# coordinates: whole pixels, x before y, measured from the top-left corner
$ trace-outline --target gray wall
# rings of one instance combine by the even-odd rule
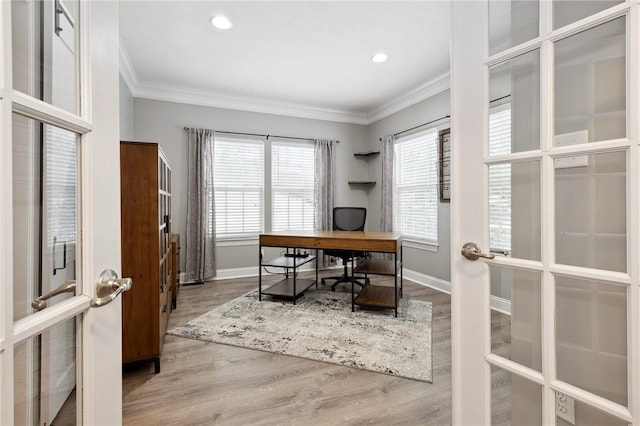
[[[119,83],[120,129],[120,140],[133,140],[134,136],[134,101],[131,93],[122,76],[120,76]]]
[[[450,109],[449,91],[447,90],[372,124],[368,128],[368,150],[380,150],[379,138],[389,134],[396,133],[433,120],[449,115]],[[448,281],[450,280],[450,207],[448,202],[440,202],[438,209],[438,251],[434,252],[405,247],[403,251],[405,268],[433,277]],[[381,205],[381,156],[368,160],[369,177],[379,183],[369,191],[368,217],[369,229],[379,229]],[[448,122],[444,120],[434,124],[442,128],[448,128]]]
[[[288,136],[335,139],[342,141],[337,145],[336,184],[336,206],[368,206],[368,201],[366,191],[347,185],[348,180],[366,178],[368,171],[366,163],[354,159],[353,153],[367,149],[368,141],[368,131],[367,126],[285,116],[241,111],[136,98],[134,98],[134,136],[136,141],[158,142],[172,166],[173,218],[174,231],[180,234],[183,242],[186,225],[187,139],[184,127],[210,128],[219,130]],[[218,269],[224,269],[257,266],[257,245],[246,246],[218,247]],[[184,248],[181,254],[181,264],[184,268]],[[377,228],[377,222],[368,221],[371,228],[373,222]]]

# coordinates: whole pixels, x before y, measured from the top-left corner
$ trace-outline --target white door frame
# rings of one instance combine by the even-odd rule
[[[79,340],[77,382],[81,397],[78,402],[78,423],[95,425],[112,425],[122,423],[121,348],[121,298],[103,308],[90,308],[90,302],[95,296],[96,281],[102,270],[110,268],[120,272],[119,114],[119,19],[117,2],[81,2],[79,17],[81,39],[79,71],[81,91],[80,115],[72,114],[13,90],[11,42],[11,2],[5,1],[0,3],[0,85],[0,240],[4,242],[0,248],[0,424],[13,424],[14,345],[69,318],[78,318]],[[12,111],[82,134],[82,168],[81,172],[82,192],[82,240],[80,285],[76,296],[17,322],[13,322],[12,177]]]
[[[460,249],[466,241],[475,241],[487,252],[489,247],[488,231],[487,172],[484,162],[487,157],[488,88],[487,1],[452,1],[451,90],[452,163],[451,263],[452,291],[452,411],[453,425],[491,424],[490,362],[541,385],[543,390],[543,424],[555,424],[555,389],[634,425],[640,424],[640,257],[640,2],[634,0],[623,3],[552,33],[549,38],[540,38],[524,44],[539,47],[541,56],[541,126],[542,147],[538,154],[542,161],[541,177],[543,186],[542,211],[542,248],[542,262],[513,259],[499,260],[500,264],[539,270],[543,275],[542,300],[543,372],[538,373],[491,353],[488,267],[483,260],[472,262],[461,258]],[[553,148],[553,40],[609,20],[613,15],[627,13],[627,138],[594,144],[589,149],[600,151],[613,148],[628,149],[627,188],[627,257],[628,273],[600,271],[581,271],[582,275],[590,279],[610,280],[626,285],[628,289],[627,354],[629,407],[623,407],[556,379],[555,342],[555,297],[553,273],[575,273],[578,268],[554,264],[553,213],[553,159],[545,153]],[[546,34],[551,26],[552,2],[540,1],[540,34]],[[501,59],[521,53],[526,50],[521,46],[509,50]]]

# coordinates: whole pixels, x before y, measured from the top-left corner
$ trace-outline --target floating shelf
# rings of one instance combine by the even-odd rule
[[[348,184],[351,185],[372,186],[376,184],[376,181],[348,181]]]
[[[381,153],[380,152],[380,151],[368,151],[364,152],[358,152],[354,153],[354,156],[357,157],[369,157],[376,156]]]

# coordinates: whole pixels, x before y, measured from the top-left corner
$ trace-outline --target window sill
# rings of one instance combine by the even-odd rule
[[[231,238],[219,239],[215,242],[217,247],[242,246],[253,246],[258,245],[259,241],[257,236],[251,236],[253,237],[235,238]]]
[[[405,238],[403,241],[403,247],[409,248],[436,253],[439,252],[439,245],[437,241],[428,241]]]

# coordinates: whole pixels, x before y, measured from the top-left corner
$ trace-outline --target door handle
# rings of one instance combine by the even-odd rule
[[[466,242],[463,246],[461,253],[466,259],[474,261],[481,257],[488,259],[494,259],[496,255],[492,253],[486,254],[481,252],[480,247],[474,242]]]
[[[116,272],[110,269],[106,269],[102,273],[99,278],[97,286],[97,297],[91,301],[91,307],[101,307],[106,305],[116,299],[121,293],[129,290],[132,286],[132,282],[131,278],[119,278]]]
[[[65,280],[59,287],[43,295],[32,301],[31,306],[35,309],[39,311],[47,307],[47,300],[60,294],[75,291],[76,285],[76,280]]]

